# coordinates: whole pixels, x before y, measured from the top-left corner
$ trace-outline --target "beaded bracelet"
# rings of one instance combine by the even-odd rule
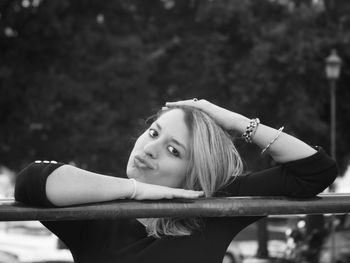
[[[251,119],[249,125],[246,127],[246,131],[242,134],[242,138],[248,143],[252,143],[252,139],[254,135],[255,134],[257,129],[260,122],[259,118],[253,118],[255,119]]]
[[[284,128],[283,125],[278,131],[278,133],[276,135],[271,141],[261,152],[261,154],[264,154],[265,151],[269,149],[272,144],[278,139]]]

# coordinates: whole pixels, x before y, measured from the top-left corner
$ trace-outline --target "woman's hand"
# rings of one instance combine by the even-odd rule
[[[139,200],[153,200],[162,199],[185,198],[196,198],[200,197],[204,195],[203,191],[197,191],[181,189],[177,188],[173,188],[162,186],[144,183],[136,181],[135,182],[135,187],[137,187],[133,190],[136,191],[134,199]]]
[[[247,121],[249,124],[249,119],[237,113],[228,110],[218,106],[208,101],[203,99],[199,100],[191,99],[193,100],[186,100],[174,102],[168,102],[164,105],[169,108],[179,106],[189,106],[197,108],[205,112],[216,121],[216,123],[226,130],[237,130],[241,131],[240,127],[242,127],[241,123],[244,123],[246,125]]]

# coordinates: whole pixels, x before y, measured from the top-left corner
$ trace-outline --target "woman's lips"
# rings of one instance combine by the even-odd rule
[[[134,159],[134,163],[136,167],[144,169],[145,168],[151,169],[155,169],[155,167],[151,162],[146,159],[141,157],[142,156],[135,156]]]

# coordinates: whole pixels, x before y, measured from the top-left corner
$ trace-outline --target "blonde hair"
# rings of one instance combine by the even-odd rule
[[[190,159],[185,179],[181,188],[196,190],[203,190],[206,197],[211,197],[219,190],[234,180],[243,170],[243,163],[230,135],[226,132],[210,117],[202,111],[192,107],[181,106],[176,108],[183,110],[185,117],[185,122],[190,132]],[[201,224],[201,219],[197,218],[152,218],[146,220],[146,228],[149,235],[159,238],[164,235],[179,236],[190,235],[196,229],[200,228]],[[165,112],[170,110],[161,110],[157,116],[158,118]]]

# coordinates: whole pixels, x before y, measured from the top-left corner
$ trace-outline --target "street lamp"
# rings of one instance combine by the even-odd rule
[[[330,126],[331,132],[330,139],[331,155],[335,160],[336,158],[336,82],[340,75],[342,61],[340,57],[337,55],[337,51],[334,49],[332,49],[331,53],[326,59],[326,75],[329,81],[330,85],[330,100],[331,98],[330,107],[330,116],[331,128]]]
[[[337,55],[337,51],[333,48],[330,55],[326,59],[326,75],[329,81],[330,85],[330,119],[331,125],[330,130],[330,138],[331,154],[332,158],[336,159],[336,82],[339,78],[340,74],[342,61],[340,57]],[[331,246],[332,250],[331,255],[331,262],[334,263],[335,261],[335,249],[336,245],[335,234],[335,224],[334,226],[335,217],[336,216],[332,215],[331,240]],[[330,185],[329,189],[332,193],[334,190],[334,185]]]

